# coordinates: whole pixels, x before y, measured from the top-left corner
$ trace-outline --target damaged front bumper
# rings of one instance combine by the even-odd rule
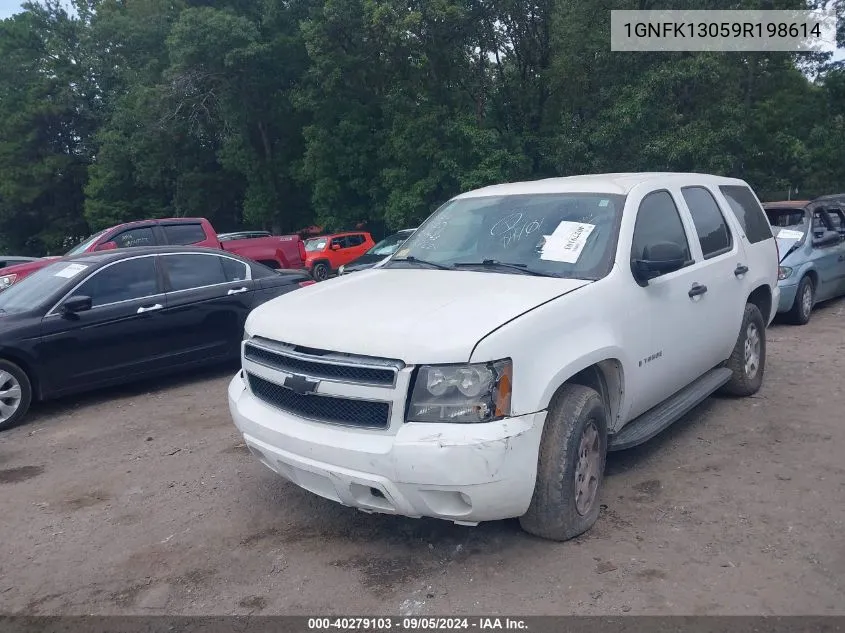
[[[483,424],[406,423],[394,434],[325,424],[294,417],[255,398],[246,388],[240,372],[230,382],[228,396],[231,414],[249,449],[271,470],[312,493],[364,511],[416,517],[428,516],[468,524],[521,516],[527,510],[533,493],[541,435],[546,411]]]

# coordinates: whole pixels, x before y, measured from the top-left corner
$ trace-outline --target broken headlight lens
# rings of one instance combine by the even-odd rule
[[[408,422],[482,423],[500,419],[510,415],[512,376],[512,360],[506,359],[493,362],[455,365],[433,365],[420,367],[413,386],[407,417]]]

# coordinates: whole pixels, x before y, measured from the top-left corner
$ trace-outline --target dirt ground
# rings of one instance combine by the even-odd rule
[[[524,535],[515,520],[463,528],[444,522],[363,514],[306,493],[278,478],[247,453],[229,417],[224,392],[232,367],[174,380],[162,380],[37,407],[27,423],[0,436],[0,612],[24,614],[486,614],[845,614],[845,403],[842,377],[845,372],[845,300],[818,308],[807,327],[776,325],[770,330],[765,388],[750,400],[713,399],[643,447],[610,455],[602,515],[591,532],[569,543],[546,542]]]

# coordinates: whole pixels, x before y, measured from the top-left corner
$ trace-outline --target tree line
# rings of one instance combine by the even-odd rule
[[[25,4],[23,12],[0,22],[0,249],[21,254],[54,254],[93,231],[121,222],[152,217],[205,216],[221,231],[252,227],[289,233],[314,224],[330,229],[349,228],[363,222],[379,231],[415,226],[443,201],[461,191],[497,182],[604,171],[696,171],[743,177],[762,194],[776,197],[845,192],[845,67],[822,54],[756,53],[622,53],[610,51],[610,9],[668,9],[678,3],[646,0],[75,0],[70,9],[59,0]],[[801,0],[691,0],[683,8],[803,8],[812,5]]]

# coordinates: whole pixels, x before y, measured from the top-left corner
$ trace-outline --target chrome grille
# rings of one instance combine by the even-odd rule
[[[299,394],[292,390],[247,372],[250,389],[256,397],[273,406],[297,416],[317,421],[355,427],[385,429],[389,427],[391,406],[389,402],[354,399],[316,394]]]
[[[303,374],[316,378],[354,384],[394,386],[398,371],[404,365],[398,361],[360,357],[317,350],[309,350],[314,353],[303,353],[294,346],[261,339],[256,339],[244,344],[244,357],[248,360],[283,372]]]

